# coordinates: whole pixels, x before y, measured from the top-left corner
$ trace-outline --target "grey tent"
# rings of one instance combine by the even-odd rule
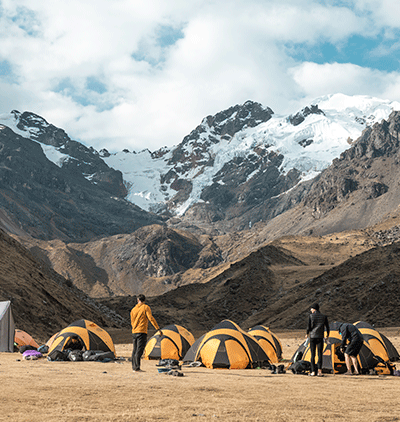
[[[0,304],[0,352],[13,352],[14,348],[14,339],[15,331],[14,320],[12,314],[10,301],[2,301]]]

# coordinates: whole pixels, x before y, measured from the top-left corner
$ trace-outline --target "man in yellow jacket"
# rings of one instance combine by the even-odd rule
[[[141,293],[137,298],[137,305],[132,309],[130,313],[132,329],[133,344],[132,359],[132,369],[137,372],[141,371],[140,366],[141,359],[146,345],[147,339],[148,322],[150,321],[156,330],[159,330],[161,337],[163,334],[152,314],[150,307],[145,302],[145,296]]]

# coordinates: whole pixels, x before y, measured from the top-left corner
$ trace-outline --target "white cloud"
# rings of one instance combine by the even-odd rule
[[[399,99],[397,98],[392,98],[392,95],[388,96],[390,92],[389,87],[393,88],[398,83],[400,76],[398,73],[390,73],[373,70],[348,63],[344,64],[334,63],[321,65],[314,63],[305,62],[298,66],[290,69],[294,79],[302,89],[305,96],[311,98],[334,92],[341,92],[350,95],[362,95],[366,93],[369,95],[378,97],[383,95],[388,99]]]
[[[398,75],[359,67],[350,63],[341,65],[334,63],[323,65],[308,62],[300,63],[294,54],[299,43],[303,49],[315,49],[322,41],[339,47],[353,35],[372,36],[395,28],[395,20],[386,16],[386,28],[370,11],[379,12],[373,1],[356,0],[352,9],[346,2],[331,2],[309,1],[305,9],[304,3],[294,0],[233,0],[228,3],[214,0],[149,0],[145,2],[92,0],[85,1],[3,0],[0,7],[0,62],[10,67],[13,76],[0,74],[0,112],[16,109],[33,111],[52,123],[66,130],[69,135],[99,149],[105,147],[110,150],[155,148],[179,143],[205,116],[250,99],[261,102],[279,112],[287,112],[289,107],[303,106],[307,98],[335,92],[371,94],[377,96],[399,94]],[[398,3],[382,0],[378,3],[385,10]],[[387,51],[396,48],[394,43],[386,45]]]
[[[353,0],[356,10],[362,13],[366,12],[371,15],[374,20],[375,25],[379,27],[383,28],[387,30],[391,27],[394,28],[400,28],[400,2],[397,0]]]

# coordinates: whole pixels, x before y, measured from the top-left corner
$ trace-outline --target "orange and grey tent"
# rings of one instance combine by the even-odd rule
[[[162,328],[163,335],[157,334],[150,338],[146,345],[144,352],[144,359],[172,359],[181,360],[185,355],[195,340],[192,334],[188,330],[181,326],[177,325],[170,325]]]
[[[201,362],[208,368],[216,368],[239,369],[252,368],[269,362],[269,358],[261,346],[255,338],[244,331],[236,324],[229,320],[225,320],[218,324],[210,331],[198,339],[191,347],[183,359],[184,362],[193,362],[197,361]]]
[[[39,348],[39,344],[33,339],[33,337],[24,331],[15,328],[15,332],[14,341],[18,346],[18,347],[25,346],[31,346],[37,348]]]
[[[375,369],[378,373],[385,374],[390,374],[392,369],[390,364],[391,360],[384,342],[380,340],[382,335],[375,330],[368,324],[363,322],[359,322],[355,324],[360,330],[364,338],[364,342],[357,359],[362,372],[366,373],[371,369]],[[330,325],[330,334],[325,344],[323,352],[322,371],[332,373],[343,373],[347,371],[343,355],[340,350],[341,340],[341,335],[338,330],[341,323],[335,322]],[[298,349],[292,357],[292,361],[296,361],[300,355],[302,360],[311,361],[311,352],[307,339]]]
[[[271,332],[268,328],[262,325],[257,325],[248,331],[248,333],[256,338],[270,359],[271,363],[278,363],[282,358],[282,346],[280,341],[276,335]]]
[[[389,361],[394,362],[400,360],[399,353],[387,337],[383,334],[379,332],[375,329],[369,324],[363,321],[359,321],[354,324],[359,330],[363,334],[364,340],[370,347],[376,355],[380,357],[385,361]]]
[[[96,324],[90,321],[81,319],[71,324],[59,332],[54,338],[48,352],[49,354],[55,350],[61,351],[70,348],[72,344],[77,342],[80,343],[82,350],[93,350],[106,352],[111,351],[115,354],[115,348],[110,335]]]

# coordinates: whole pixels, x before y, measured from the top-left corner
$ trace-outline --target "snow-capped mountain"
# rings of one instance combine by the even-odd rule
[[[400,103],[364,96],[348,96],[341,94],[319,97],[309,105],[295,114],[287,116],[275,115],[272,110],[250,101],[240,106],[233,107],[214,116],[205,117],[200,125],[177,146],[167,150],[163,149],[153,153],[147,150],[138,153],[122,152],[114,154],[103,154],[103,159],[109,166],[122,172],[128,191],[127,199],[144,209],[155,211],[162,209],[167,204],[172,214],[183,215],[190,206],[206,201],[205,189],[217,184],[221,186],[229,184],[243,185],[265,173],[271,166],[267,164],[273,162],[282,177],[294,171],[299,173],[293,182],[278,189],[271,188],[278,195],[293,187],[297,183],[314,177],[327,167],[360,136],[365,128],[388,117],[393,110],[400,110]]]
[[[208,116],[188,135],[178,145],[153,152],[146,150],[137,153],[127,151],[111,154],[105,149],[99,152],[70,139],[67,134],[33,113],[20,113],[16,111],[0,115],[0,124],[11,129],[14,133],[39,144],[48,160],[60,168],[84,177],[87,181],[105,190],[117,198],[122,198],[144,210],[182,218],[193,224],[201,225],[221,221],[236,221],[230,228],[242,229],[257,221],[271,218],[289,208],[301,199],[301,189],[296,197],[283,196],[304,181],[311,180],[325,169],[357,140],[365,129],[388,117],[393,110],[400,110],[400,103],[364,96],[347,96],[340,93],[318,98],[301,110],[290,115],[277,115],[269,108],[251,101],[232,107],[213,116]]]

